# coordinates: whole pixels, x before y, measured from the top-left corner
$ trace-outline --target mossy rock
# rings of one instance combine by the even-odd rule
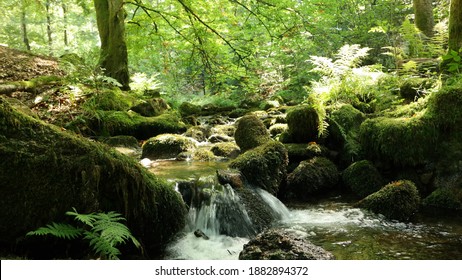
[[[325,195],[337,186],[339,179],[339,172],[335,164],[327,158],[321,157],[315,157],[309,160],[302,161],[293,172],[288,175],[287,180],[287,186],[282,196],[291,199],[302,200],[306,200],[315,195]]]
[[[215,144],[211,147],[211,151],[217,156],[232,159],[236,158],[241,152],[240,148],[233,142],[221,142]]]
[[[136,112],[142,116],[149,117],[153,117],[158,116],[162,114],[168,109],[169,109],[169,105],[166,103],[164,99],[160,98],[151,98],[153,99],[144,100],[140,103],[130,108],[132,111]]]
[[[110,111],[126,111],[131,107],[135,100],[136,99],[128,95],[117,88],[118,89],[106,89],[99,93],[95,93],[88,99],[84,103],[83,107],[91,111],[97,110]]]
[[[181,152],[191,151],[196,148],[196,141],[191,138],[175,134],[163,134],[155,136],[149,139],[143,144],[142,149],[142,158],[157,159],[165,159],[176,158]]]
[[[307,160],[317,156],[321,156],[326,154],[326,148],[314,142],[311,142],[307,144],[303,144],[289,143],[284,144],[288,152],[289,160],[290,163],[298,163],[304,160]]]
[[[136,238],[143,244],[145,257],[155,258],[178,231],[184,227],[186,210],[183,201],[173,187],[146,170],[133,159],[117,152],[106,145],[89,141],[27,116],[13,109],[0,96],[0,183],[0,243],[4,249],[21,248],[33,241],[24,238],[26,233],[53,222],[67,222],[65,213],[74,207],[81,213],[117,211],[127,219],[127,224]],[[48,239],[36,239],[35,242],[51,247]],[[74,251],[83,252],[80,247]],[[31,250],[32,246],[25,249]]]
[[[344,170],[342,176],[343,181],[346,186],[352,190],[355,194],[361,198],[363,198],[379,190],[385,185],[384,180],[381,175],[377,169],[370,161],[366,160],[362,160],[354,163]]]
[[[240,148],[243,152],[261,145],[271,140],[268,131],[262,122],[255,114],[250,114],[245,116],[238,120],[236,130],[234,135],[236,143]]]
[[[94,114],[90,115],[84,123],[83,129],[87,128],[91,131],[83,134],[93,134],[105,136],[122,135],[130,135],[136,137],[137,139],[144,140],[157,135],[167,133],[182,133],[186,131],[186,125],[180,120],[179,116],[173,113],[166,113],[156,117],[144,117],[134,112],[114,111],[96,111]],[[75,128],[71,123],[68,127],[74,130],[82,131],[80,127]]]
[[[280,186],[286,178],[288,161],[287,151],[282,143],[275,141],[270,141],[265,144],[257,147],[242,154],[232,161],[228,167],[239,170],[245,177],[249,184],[264,189],[273,195],[277,194]]]
[[[201,113],[201,106],[193,104],[189,102],[182,102],[178,109],[180,113],[183,117],[193,115],[197,115]]]
[[[274,137],[288,130],[288,125],[283,123],[275,123],[269,127],[269,132],[272,137]]]
[[[288,133],[294,143],[306,143],[317,140],[319,133],[319,118],[318,113],[314,107],[309,105],[301,105],[293,108],[288,111],[286,119],[288,126]]]
[[[340,154],[339,158],[346,167],[353,162],[352,161],[360,159],[362,156],[362,151],[359,139],[359,134],[360,126],[366,118],[363,113],[349,104],[344,104],[337,108],[333,108],[329,114],[327,121],[328,125],[328,135],[326,141],[327,146],[339,152]]]
[[[236,129],[237,128],[233,125],[229,124],[218,124],[211,128],[211,133],[213,134],[217,134],[226,135],[232,137],[234,136]]]
[[[136,138],[132,136],[123,135],[120,135],[111,137],[103,139],[103,143],[104,143],[110,146],[117,147],[135,148],[139,148],[140,146],[137,139]]]
[[[378,191],[370,195],[358,202],[357,206],[371,211],[375,213],[381,214],[390,219],[406,221],[413,217],[418,212],[420,205],[420,196],[416,187],[412,181],[404,180],[399,180],[388,184]]]
[[[203,142],[207,140],[211,133],[211,129],[209,127],[205,126],[201,126],[197,125],[198,126],[193,126],[188,128],[187,131],[182,135],[189,137],[190,137],[200,142]]]
[[[428,108],[426,113],[427,117],[436,122],[441,131],[448,134],[458,136],[458,139],[462,139],[462,110],[459,109],[462,108],[462,85],[457,84],[455,85],[445,86],[439,91],[432,94],[428,100]]]
[[[443,210],[458,210],[456,211],[462,210],[462,187],[439,187],[423,200],[423,205],[427,208]]]
[[[415,166],[429,162],[435,157],[436,147],[439,135],[438,130],[434,122],[425,117],[419,116],[408,118],[387,118],[381,117],[364,121],[360,128],[360,141],[365,154],[366,158],[373,160],[383,161],[382,162],[399,166]]]
[[[215,161],[217,158],[212,151],[211,151],[207,149],[195,149],[192,154],[192,160],[195,161],[207,162],[210,161]]]

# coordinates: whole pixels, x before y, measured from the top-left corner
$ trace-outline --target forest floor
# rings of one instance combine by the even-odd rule
[[[65,71],[60,68],[59,59],[52,57],[38,55],[1,46],[0,47],[0,88],[17,83],[22,83],[26,81],[34,81],[30,87],[17,87],[0,93],[7,97],[15,106],[20,108],[27,113],[35,116],[47,122],[57,124],[63,119],[70,119],[79,114],[79,108],[75,98],[71,98],[71,92],[68,88],[64,79],[66,75]],[[43,79],[43,81],[37,81],[37,79]]]
[[[0,84],[16,81],[30,80],[42,76],[63,76],[64,72],[59,68],[59,64],[56,58],[35,55],[25,52],[12,49],[4,46],[0,46]]]

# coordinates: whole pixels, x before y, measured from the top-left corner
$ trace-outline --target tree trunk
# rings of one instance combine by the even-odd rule
[[[462,46],[462,0],[451,0],[450,8],[449,29],[449,34],[448,49],[458,51]]]
[[[424,34],[428,37],[432,37],[434,33],[433,29],[435,24],[434,21],[432,2],[432,0],[413,0],[414,11],[415,15],[415,23],[418,29]]]
[[[104,70],[106,76],[116,79],[122,86],[122,89],[129,90],[128,54],[125,39],[125,28],[124,23],[125,13],[123,7],[123,0],[94,0],[99,34],[101,41],[100,65]]]
[[[31,51],[30,43],[29,42],[27,30],[26,13],[26,6],[23,2],[21,14],[21,24],[23,36],[23,41],[28,51]]]
[[[52,45],[52,36],[51,19],[50,4],[50,0],[47,0],[45,3],[46,12],[47,24],[47,35],[48,39],[49,55],[52,56],[53,56]]]
[[[63,21],[64,27],[63,36],[64,44],[67,48],[68,44],[68,34],[67,27],[68,29],[67,11],[67,7],[65,3],[63,1],[61,6],[63,13]]]

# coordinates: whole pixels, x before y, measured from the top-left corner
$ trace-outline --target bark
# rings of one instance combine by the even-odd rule
[[[50,4],[50,0],[47,0],[45,3],[46,10],[47,26],[48,45],[49,49],[49,55],[52,56],[53,56],[52,45],[53,44],[52,37],[51,19]]]
[[[458,51],[462,46],[462,0],[451,0],[450,8],[449,29],[449,34],[448,49]]]
[[[67,7],[65,3],[63,2],[61,6],[62,7],[63,15],[63,20],[64,28],[63,35],[64,45],[67,46],[68,46],[68,33],[67,28],[68,28],[67,11]]]
[[[434,21],[432,2],[432,0],[413,0],[414,11],[415,15],[415,23],[418,29],[424,34],[428,37],[432,37],[434,33],[433,29],[435,24]]]
[[[23,35],[23,41],[28,51],[31,51],[30,43],[29,42],[27,30],[26,13],[26,8],[23,4],[21,15],[21,24]]]
[[[105,75],[115,79],[122,85],[122,89],[126,90],[129,89],[128,53],[125,38],[125,23],[124,25],[125,12],[123,8],[123,0],[94,0],[99,34],[101,41],[100,66],[104,69]]]

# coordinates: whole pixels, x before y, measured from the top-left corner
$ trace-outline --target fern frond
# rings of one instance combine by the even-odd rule
[[[118,260],[119,258],[118,257],[121,253],[110,241],[104,238],[99,234],[94,232],[86,232],[85,235],[84,239],[88,239],[90,247],[92,248],[96,255],[98,255],[106,259],[113,260]]]
[[[73,211],[70,211],[66,212],[66,215],[73,216],[75,220],[83,223],[88,226],[93,227],[97,217],[93,214],[82,214],[78,213],[76,209],[74,208],[73,207]]]
[[[26,235],[29,236],[35,235],[38,236],[51,235],[59,238],[71,240],[79,237],[83,234],[83,230],[81,229],[68,224],[55,223],[53,222],[53,223],[48,225],[44,227],[41,227],[36,230],[28,232]]]

